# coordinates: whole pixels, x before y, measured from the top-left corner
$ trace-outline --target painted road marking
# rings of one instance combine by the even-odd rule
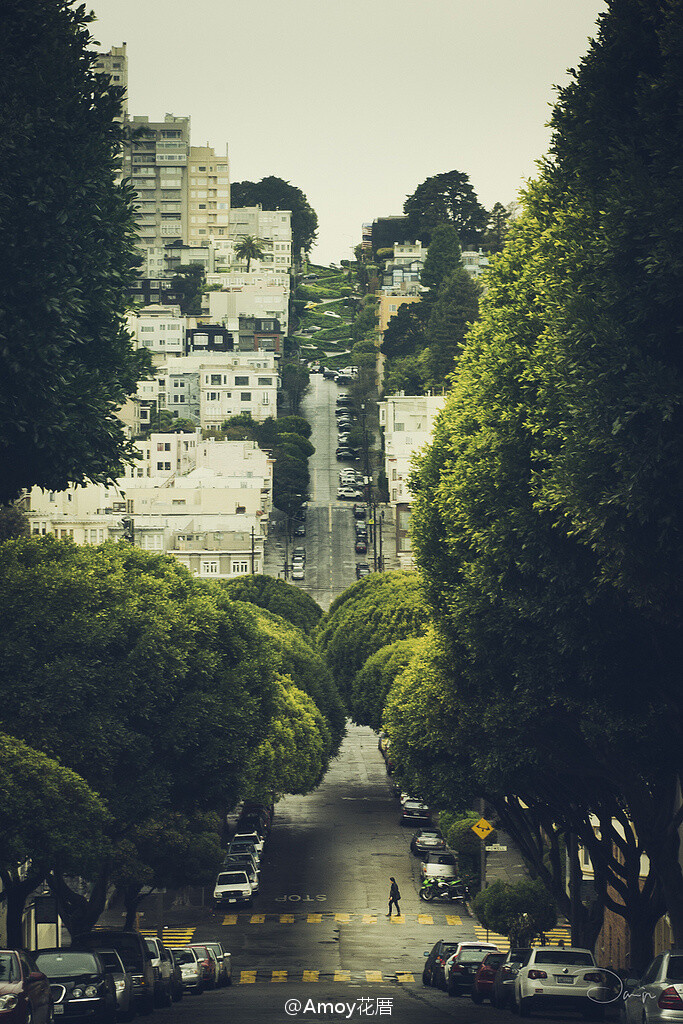
[[[357,985],[362,983],[373,984],[385,983],[395,979],[400,984],[415,984],[415,975],[411,972],[399,972],[385,979],[382,970],[367,970],[363,972],[352,972],[345,970],[336,970],[333,975],[323,971],[323,978],[332,978],[336,982],[345,982]],[[288,970],[274,970],[257,969],[240,971],[239,984],[271,983],[285,983],[289,981],[298,981],[297,976]],[[319,983],[321,974],[320,970],[302,970],[301,981],[307,983]]]
[[[350,981],[350,972],[338,970],[334,972],[334,982],[346,982]]]
[[[462,923],[461,917],[457,915],[447,915],[446,919],[448,925],[461,925]]]
[[[250,920],[250,924],[254,925],[257,924],[265,924],[265,914],[256,914],[251,916]]]
[[[349,923],[351,918],[349,913],[336,913],[335,916],[335,922],[340,923]]]
[[[366,981],[370,983],[381,983],[383,980],[383,976],[381,971],[366,971],[365,973]]]
[[[415,978],[413,974],[409,972],[404,973],[397,973],[396,978],[398,982],[403,984],[408,983],[415,983]]]
[[[223,924],[225,926],[229,926],[236,925],[238,919],[237,915],[227,915],[224,917]]]
[[[419,924],[426,925],[433,925],[434,921],[431,915],[424,914],[420,914],[417,919]]]
[[[240,984],[252,984],[256,982],[256,971],[247,971],[243,970],[240,974]]]
[[[272,971],[271,983],[282,983],[287,981],[288,973],[287,971]]]
[[[398,924],[402,925],[405,924],[405,918],[403,914],[398,916],[392,916],[390,919],[390,923],[394,924]]]
[[[309,914],[307,917],[307,923],[312,924],[320,924],[322,919],[322,914]]]
[[[364,914],[362,920],[362,924],[377,924],[377,915]]]
[[[280,924],[294,924],[294,915],[280,915]]]
[[[318,982],[319,978],[319,971],[315,970],[310,971],[303,971],[302,980],[304,982]]]

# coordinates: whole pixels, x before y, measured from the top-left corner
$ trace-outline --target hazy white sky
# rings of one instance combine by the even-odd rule
[[[98,19],[92,30],[104,50],[126,41],[129,60],[129,111],[159,120],[166,112],[190,116],[193,145],[229,146],[232,180],[257,180],[272,173],[303,189],[319,218],[319,241],[312,258],[325,263],[347,258],[360,239],[362,222],[401,212],[405,198],[429,175],[454,169],[467,173],[483,205],[512,201],[524,180],[535,173],[535,160],[546,151],[549,135],[546,127],[554,95],[553,86],[566,82],[566,69],[579,63],[608,0],[192,0],[89,0]]]

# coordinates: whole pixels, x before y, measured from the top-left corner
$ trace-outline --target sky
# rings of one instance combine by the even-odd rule
[[[549,145],[548,122],[557,87],[567,82],[567,69],[578,65],[596,31],[596,19],[607,9],[607,0],[192,0],[89,0],[97,20],[90,31],[104,50],[126,41],[129,66],[129,113],[160,120],[166,112],[191,117],[191,144],[229,148],[231,181],[256,180],[274,174],[301,188],[319,217],[319,234],[311,259],[326,264],[348,258],[361,239],[362,224],[378,217],[402,213],[403,201],[430,175],[456,169],[467,174],[483,206],[512,202]]]

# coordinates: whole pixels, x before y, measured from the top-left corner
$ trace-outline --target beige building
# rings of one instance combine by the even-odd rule
[[[188,170],[189,207],[188,230],[185,239],[189,245],[199,245],[215,238],[227,238],[229,233],[230,215],[230,189],[228,147],[226,143],[225,156],[219,156],[210,146],[201,147],[191,146],[189,151]]]
[[[279,273],[288,272],[292,262],[292,251],[291,212],[281,210],[273,211],[263,210],[260,206],[235,208],[231,212],[229,237],[235,244],[247,235],[260,240],[264,255],[263,259],[251,261],[250,270],[264,270]],[[246,271],[246,260],[241,262],[233,258],[232,269]]]
[[[128,64],[126,48],[126,44],[124,41],[121,46],[113,46],[109,52],[97,54],[97,59],[94,65],[94,71],[108,76],[114,85],[124,88],[125,92],[122,107],[123,118],[127,117]]]
[[[190,118],[166,114],[163,122],[151,122],[147,116],[135,116],[127,120],[129,135],[123,154],[123,176],[130,178],[137,197],[136,219],[141,249],[153,248],[158,249],[173,241],[185,241],[187,237],[188,162],[190,139]]]
[[[289,289],[289,279],[277,275],[255,274],[252,282],[245,279],[251,278],[251,271],[249,275],[225,275],[226,281],[221,287],[221,291],[209,291],[203,295],[203,310],[211,323],[219,323],[242,316],[252,316],[261,319],[273,319],[278,321],[283,335],[288,335]],[[274,283],[280,279],[283,283]]]
[[[392,316],[394,316],[401,305],[408,303],[412,303],[421,301],[420,296],[414,296],[381,292],[378,297],[379,301],[378,310],[378,330],[380,335],[384,333]]]

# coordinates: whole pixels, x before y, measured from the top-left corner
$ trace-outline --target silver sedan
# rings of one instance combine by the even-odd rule
[[[683,1022],[683,950],[674,949],[660,954],[654,959],[634,989],[629,984],[622,998],[621,1020],[629,1024],[672,1024],[672,1022]]]

